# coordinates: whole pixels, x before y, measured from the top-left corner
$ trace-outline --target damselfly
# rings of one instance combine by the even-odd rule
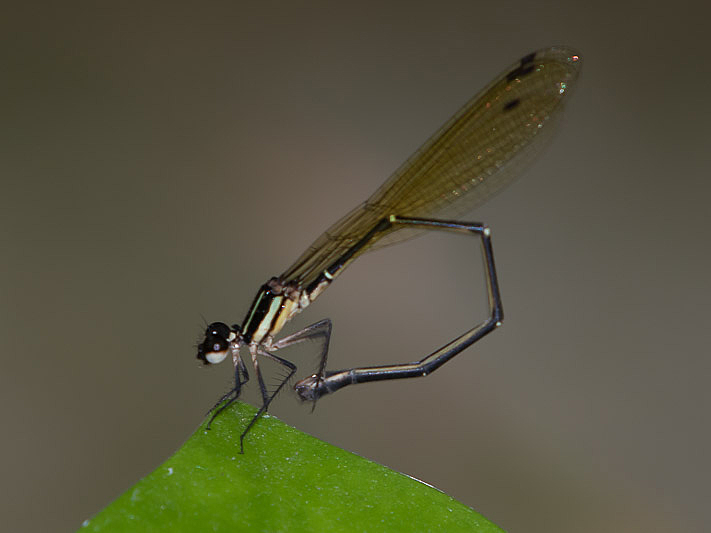
[[[238,398],[242,387],[250,377],[240,354],[241,347],[249,352],[262,396],[262,405],[241,435],[241,450],[246,435],[284,385],[296,373],[296,365],[273,352],[307,340],[321,341],[320,364],[316,373],[296,383],[295,389],[301,399],[312,402],[347,385],[427,375],[500,325],[503,317],[489,228],[483,223],[459,221],[458,217],[481,204],[515,178],[549,137],[580,71],[581,59],[574,50],[564,47],[551,47],[525,56],[470,100],[419,149],[367,200],[329,228],[282,275],[272,278],[261,287],[241,326],[215,322],[207,327],[204,340],[199,344],[197,357],[206,364],[219,363],[230,354],[234,363],[235,385],[213,408],[210,422]],[[489,318],[418,362],[327,371],[326,365],[332,322],[327,318],[277,341],[277,336],[287,322],[307,307],[361,254],[402,241],[426,230],[457,232],[477,237],[481,242],[488,293]],[[286,369],[287,375],[273,392],[268,391],[259,368],[259,356],[271,359]]]

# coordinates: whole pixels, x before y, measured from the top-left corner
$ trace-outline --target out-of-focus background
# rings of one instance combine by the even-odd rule
[[[501,2],[375,3],[29,3],[5,8],[1,22],[0,108],[1,398],[2,421],[0,514],[6,531],[70,531],[167,458],[198,425],[207,409],[230,386],[231,365],[202,369],[193,351],[206,319],[240,322],[260,283],[284,270],[323,229],[367,196],[468,98],[523,54],[555,43],[576,46],[584,58],[583,74],[556,139],[524,177],[468,218],[491,224],[506,315],[505,326],[427,378],[353,387],[322,400],[313,414],[289,392],[277,399],[272,412],[296,427],[441,488],[510,532],[695,531],[709,530],[709,292],[709,73],[706,17],[692,3],[578,2]],[[330,368],[416,360],[485,316],[478,244],[457,236],[432,235],[359,259],[289,330],[329,316],[335,321]],[[294,353],[302,377],[313,371],[313,355]]]

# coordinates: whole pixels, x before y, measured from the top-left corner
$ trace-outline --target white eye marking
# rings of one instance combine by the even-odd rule
[[[227,355],[228,351],[225,350],[221,351],[208,352],[206,355],[206,359],[209,363],[214,364],[220,363],[224,360]]]

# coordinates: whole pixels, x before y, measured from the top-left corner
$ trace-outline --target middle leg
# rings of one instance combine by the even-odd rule
[[[297,367],[291,362],[274,354],[261,349],[255,345],[254,348],[250,346],[250,350],[254,363],[255,369],[260,385],[263,397],[263,403],[243,432],[240,437],[240,453],[244,454],[244,438],[252,427],[261,416],[267,411],[270,404],[283,387],[291,378],[295,374]],[[279,384],[275,391],[269,396],[263,381],[256,357],[258,355],[262,355],[278,363],[288,369],[288,374]]]

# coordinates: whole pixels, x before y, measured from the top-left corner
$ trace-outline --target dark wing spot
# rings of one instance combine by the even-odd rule
[[[521,59],[521,64],[522,66],[528,64],[533,63],[534,60],[536,55],[536,52],[532,52]]]
[[[509,73],[506,78],[508,83],[517,78],[522,77],[532,72],[535,68],[534,59],[535,61],[535,52],[523,57],[520,61],[520,65]]]
[[[503,109],[504,112],[510,111],[512,109],[518,106],[521,102],[519,98],[516,98],[504,104]]]

